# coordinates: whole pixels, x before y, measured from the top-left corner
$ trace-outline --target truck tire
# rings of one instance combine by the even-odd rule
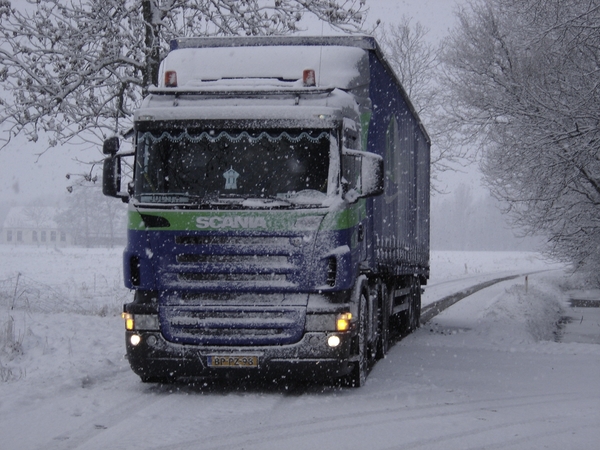
[[[351,387],[361,387],[365,385],[369,366],[369,355],[367,338],[366,334],[367,326],[366,320],[367,312],[366,308],[369,296],[366,285],[363,281],[359,291],[358,306],[358,314],[355,354],[357,358],[351,371],[346,380],[346,384]]]
[[[421,294],[421,287],[420,282],[418,278],[414,278],[411,283],[411,293],[408,314],[408,328],[407,332],[409,333],[415,330],[420,327]]]
[[[410,293],[408,295],[406,300],[407,304],[407,309],[401,313],[400,326],[400,332],[402,336],[406,336],[420,326],[421,289],[419,280],[415,277],[411,277],[408,281],[410,289]]]
[[[377,345],[376,360],[383,359],[389,350],[390,328],[390,305],[392,300],[389,295],[387,285],[384,283],[380,283],[378,288],[379,302],[379,311],[378,328],[379,326]]]
[[[421,287],[420,280],[416,277],[414,287],[415,288],[413,298],[414,304],[413,325],[413,331],[420,327],[421,303]]]

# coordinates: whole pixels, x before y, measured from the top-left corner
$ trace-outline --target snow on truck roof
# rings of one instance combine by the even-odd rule
[[[223,47],[271,46],[278,45],[292,46],[296,45],[321,46],[331,46],[329,45],[356,47],[370,50],[374,50],[378,47],[374,37],[367,35],[348,35],[326,36],[264,36],[242,37],[238,36],[222,37],[193,37],[179,38],[171,40],[170,45],[171,50],[182,48]]]
[[[369,83],[367,50],[378,50],[375,39],[369,36],[341,36],[325,37],[278,36],[274,37],[242,37],[182,38],[171,41],[171,51],[161,64],[158,90],[165,90],[165,72],[175,71],[177,75],[177,89],[210,91],[222,89],[237,90],[250,86],[257,90],[302,88],[303,70],[310,69],[315,70],[316,88],[331,88],[350,89]]]

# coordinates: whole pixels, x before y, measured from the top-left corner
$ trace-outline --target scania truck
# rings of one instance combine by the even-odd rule
[[[430,139],[409,99],[373,36],[184,38],[173,40],[161,66],[158,86],[153,86],[133,118],[133,150],[120,151],[121,136],[109,137],[104,143],[103,192],[128,202],[128,238],[123,258],[125,285],[134,291],[132,302],[124,305],[127,357],[134,372],[147,382],[191,377],[274,376],[340,379],[353,386],[363,386],[371,363],[385,355],[393,335],[402,335],[419,326],[421,291],[429,276],[429,225]],[[130,156],[131,182],[121,182],[122,160]]]

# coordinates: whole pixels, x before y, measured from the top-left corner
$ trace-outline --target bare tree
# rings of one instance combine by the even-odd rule
[[[458,14],[459,24],[452,36],[444,56],[447,67],[445,87],[452,94],[452,100],[447,109],[458,126],[476,141],[482,152],[482,165],[486,181],[496,197],[505,202],[516,224],[523,227],[531,234],[541,233],[548,238],[548,251],[552,256],[574,263],[576,267],[600,267],[600,93],[600,0],[486,0],[471,3]]]
[[[182,36],[239,35],[275,35],[296,31],[303,16],[308,13],[343,30],[354,31],[361,28],[365,17],[365,0],[236,0],[79,0],[67,2],[60,0],[28,0],[13,8],[10,1],[0,0],[0,81],[8,94],[0,103],[0,123],[10,122],[10,131],[6,139],[23,132],[34,142],[41,131],[51,135],[50,146],[79,140],[100,141],[107,135],[117,133],[128,125],[132,112],[139,104],[146,88],[156,83],[160,58],[168,50],[169,39]]]
[[[433,190],[437,191],[435,183],[440,173],[449,170],[455,170],[457,165],[469,163],[467,148],[456,144],[453,126],[445,117],[442,110],[443,98],[439,81],[441,73],[441,53],[444,48],[444,42],[435,45],[427,41],[429,29],[407,16],[402,16],[398,22],[391,24],[383,24],[377,32],[377,37],[385,52],[387,59],[397,76],[430,135],[432,142],[431,164],[432,186]]]
[[[439,48],[425,40],[430,31],[419,22],[413,23],[412,18],[403,15],[398,22],[390,24],[382,24],[377,31],[377,37],[385,52],[386,58],[394,70],[403,87],[407,93],[419,115],[428,115],[435,107],[435,99],[438,90],[435,84],[435,74],[439,66]]]

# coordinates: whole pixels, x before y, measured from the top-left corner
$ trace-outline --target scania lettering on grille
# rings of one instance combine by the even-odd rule
[[[267,227],[266,221],[264,217],[244,217],[240,216],[220,217],[216,217],[197,217],[196,222],[196,227],[202,229],[211,228],[215,229],[230,228],[255,229],[263,228],[266,229]]]

